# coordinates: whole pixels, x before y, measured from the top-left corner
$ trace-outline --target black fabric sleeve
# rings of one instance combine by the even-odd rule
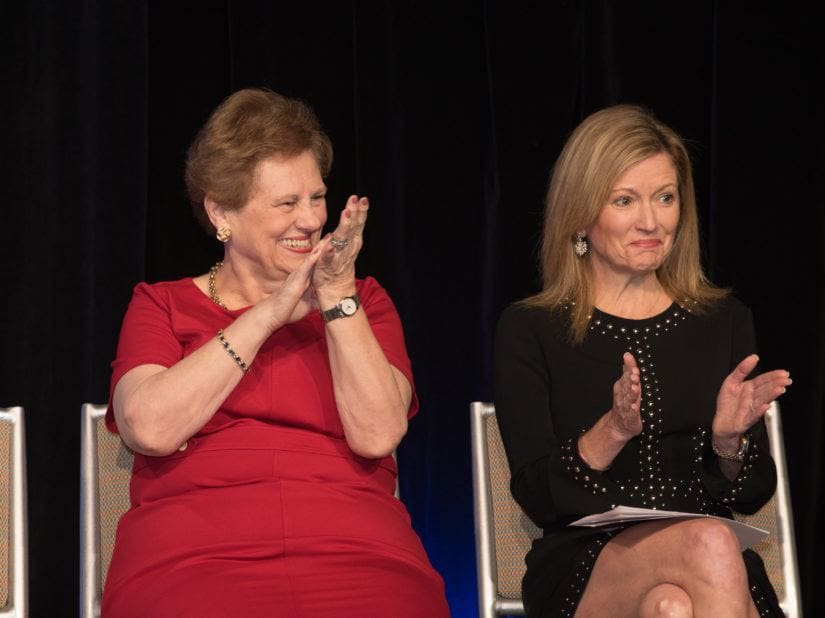
[[[764,420],[760,419],[749,431],[751,442],[743,464],[736,478],[731,481],[721,471],[718,458],[712,451],[711,439],[708,439],[702,458],[702,478],[704,486],[711,497],[738,512],[750,514],[759,510],[773,495],[776,485],[776,474],[775,465],[770,453],[768,436]],[[747,356],[756,352],[756,343],[752,314],[749,308],[736,302],[731,313],[731,350],[730,367],[731,371]]]
[[[494,380],[496,415],[511,470],[511,491],[516,501],[538,526],[546,529],[565,524],[583,515],[606,511],[620,502],[618,487],[598,471],[592,470],[580,459],[576,445],[577,436],[558,436],[553,425],[551,406],[552,377],[547,356],[555,351],[551,337],[542,331],[548,328],[548,317],[537,310],[514,306],[506,309],[499,321],[496,335]]]

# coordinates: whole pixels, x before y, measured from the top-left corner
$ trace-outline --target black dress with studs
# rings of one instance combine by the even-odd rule
[[[732,482],[722,474],[709,440],[716,397],[723,380],[741,360],[756,350],[751,311],[738,301],[728,297],[707,313],[693,312],[676,303],[659,315],[644,320],[629,320],[594,311],[585,341],[578,345],[569,344],[566,313],[514,305],[503,311],[496,334],[495,401],[498,421],[512,473],[511,491],[522,508],[544,532],[526,556],[527,570],[523,583],[523,594],[528,617],[573,616],[601,547],[617,532],[567,526],[572,520],[622,505],[701,513],[731,517],[731,508],[744,513],[754,513],[772,496],[777,479],[763,421],[751,428],[751,444],[738,477]],[[641,371],[643,432],[627,444],[606,472],[593,471],[577,455],[576,440],[612,406],[612,386],[621,374],[622,355],[626,350],[634,354]],[[762,616],[783,616],[760,559],[751,549],[743,553],[754,600]]]

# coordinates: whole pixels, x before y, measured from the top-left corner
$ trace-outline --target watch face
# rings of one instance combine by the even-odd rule
[[[349,316],[353,315],[356,311],[358,306],[354,299],[350,297],[348,297],[341,300],[339,306],[344,315]]]

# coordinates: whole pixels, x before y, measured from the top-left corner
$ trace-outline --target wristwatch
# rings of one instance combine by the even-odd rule
[[[336,319],[345,317],[349,317],[355,314],[360,304],[360,297],[356,294],[342,298],[333,308],[321,311],[321,315],[325,323],[327,323]]]

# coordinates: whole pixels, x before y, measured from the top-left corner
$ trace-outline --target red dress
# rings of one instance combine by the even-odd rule
[[[334,398],[323,323],[317,311],[275,332],[262,347],[239,384],[206,425],[187,442],[185,449],[167,457],[135,456],[131,487],[131,509],[121,518],[103,596],[103,618],[143,617],[348,617],[437,618],[449,616],[442,580],[431,566],[402,503],[393,496],[397,471],[393,459],[371,460],[357,456],[347,447]],[[112,389],[127,371],[142,364],[172,365],[210,340],[244,311],[223,310],[202,293],[190,278],[174,282],[137,286],[125,317],[113,370]],[[389,362],[413,382],[399,319],[389,296],[373,278],[357,281],[357,289],[373,331]],[[116,431],[110,405],[106,424]],[[408,415],[418,410],[415,394]]]

